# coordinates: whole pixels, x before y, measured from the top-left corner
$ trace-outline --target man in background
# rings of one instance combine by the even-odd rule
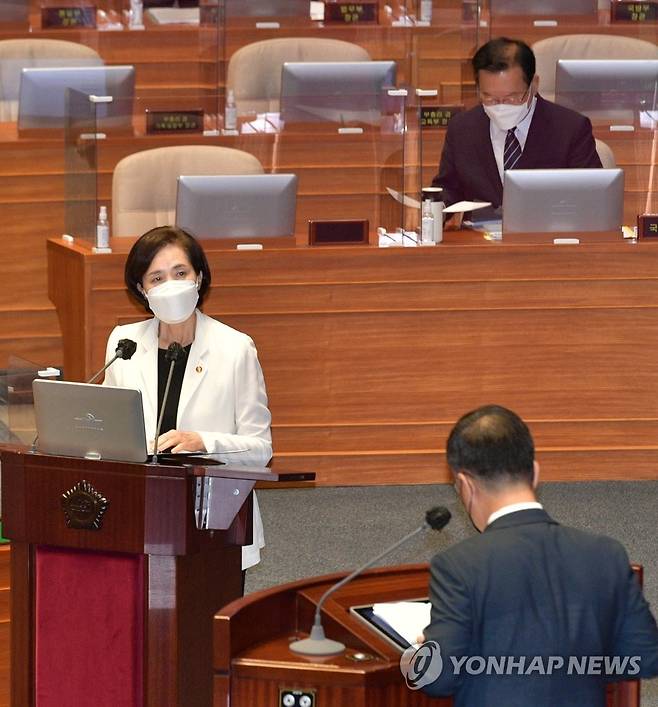
[[[625,550],[616,540],[560,525],[550,517],[535,497],[539,468],[534,459],[534,444],[527,426],[514,412],[498,406],[486,406],[469,413],[458,421],[447,441],[447,458],[459,496],[479,533],[432,558],[430,596],[432,605],[431,622],[425,631],[425,640],[438,643],[444,665],[440,677],[423,689],[433,696],[455,694],[455,707],[604,707],[606,680],[658,676],[658,628],[632,570]],[[469,674],[464,658],[476,656],[514,659],[503,664],[502,671],[485,671]],[[610,671],[600,657],[619,657],[618,667]],[[453,668],[461,660],[461,671]],[[570,658],[578,659],[578,669]]]
[[[530,47],[522,41],[502,37],[487,42],[474,55],[472,63],[480,105],[454,116],[449,122],[438,173],[432,184],[443,188],[443,200],[447,205],[464,200],[491,202],[493,210],[502,206],[504,169],[571,168],[601,168],[601,163],[597,153],[590,120],[574,111],[545,100],[538,94],[539,78],[535,73],[535,57]]]

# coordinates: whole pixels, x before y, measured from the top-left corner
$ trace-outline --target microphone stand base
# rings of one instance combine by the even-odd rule
[[[290,650],[303,655],[316,656],[323,656],[334,655],[342,653],[346,647],[343,643],[325,638],[321,639],[308,638],[292,642],[289,646]]]

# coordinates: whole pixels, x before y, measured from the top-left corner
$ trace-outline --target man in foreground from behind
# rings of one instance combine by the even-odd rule
[[[540,470],[534,459],[534,444],[527,426],[514,412],[498,406],[485,406],[465,415],[457,423],[447,441],[447,458],[458,493],[479,534],[452,547],[432,559],[430,593],[432,605],[431,624],[425,629],[425,642],[434,642],[444,664],[440,676],[423,689],[433,696],[455,694],[455,707],[604,707],[606,681],[658,676],[658,629],[621,544],[613,539],[560,525],[549,516],[534,496]]]

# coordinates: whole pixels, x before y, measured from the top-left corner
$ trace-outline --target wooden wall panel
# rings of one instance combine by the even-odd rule
[[[215,283],[204,311],[253,336],[264,371],[272,413],[276,464],[296,469],[314,469],[319,484],[426,483],[449,480],[443,457],[444,441],[453,422],[465,411],[490,401],[510,406],[526,417],[535,435],[546,479],[656,477],[658,454],[654,431],[658,423],[657,366],[653,352],[658,344],[658,246],[652,243],[587,245],[574,248],[493,244],[462,233],[447,233],[447,243],[435,249],[305,248],[251,252],[208,250]],[[123,253],[93,257],[82,248],[68,248],[51,242],[51,261],[78,262],[77,272],[87,274],[89,326],[71,328],[78,354],[84,351],[94,371],[102,365],[106,338],[113,325],[145,317],[122,290]]]

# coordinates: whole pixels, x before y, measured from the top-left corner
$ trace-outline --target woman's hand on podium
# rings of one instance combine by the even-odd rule
[[[199,433],[176,430],[170,430],[160,435],[158,439],[158,453],[169,450],[173,453],[188,452],[202,452],[207,451],[202,439]]]

